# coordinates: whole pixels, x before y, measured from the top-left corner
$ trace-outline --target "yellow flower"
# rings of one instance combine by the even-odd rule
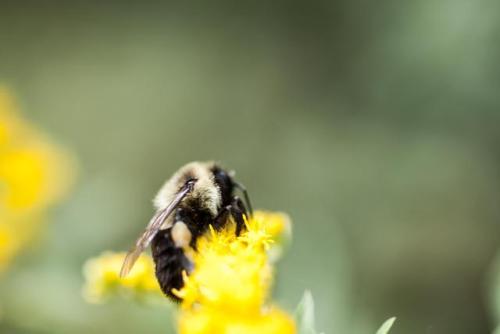
[[[74,162],[70,155],[49,140],[30,124],[19,116],[14,102],[7,89],[0,87],[0,270],[5,269],[13,257],[36,235],[48,207],[56,203],[66,192],[73,178]]]
[[[15,236],[10,229],[7,228],[6,224],[0,224],[0,272],[9,264],[12,257],[16,254],[19,249],[20,245],[19,246],[19,241]]]
[[[259,222],[265,222],[264,227],[267,233],[270,234],[273,239],[280,238],[283,236],[290,237],[291,235],[291,228],[292,228],[290,219],[288,215],[282,212],[278,212],[264,211],[259,210],[255,211],[253,220]]]
[[[184,272],[184,288],[172,291],[182,299],[178,322],[179,334],[205,334],[209,333],[228,334],[245,334],[249,333],[270,334],[292,334],[296,332],[295,324],[291,317],[269,301],[269,293],[272,282],[272,268],[269,255],[276,243],[290,227],[290,221],[285,214],[257,211],[252,219],[246,221],[247,230],[239,236],[235,236],[235,225],[233,221],[224,230],[216,232],[212,228],[203,236],[198,239],[196,252],[192,251],[188,256],[194,260],[194,270],[189,276]],[[132,270],[126,278],[120,278],[119,273],[126,254],[107,252],[98,257],[88,260],[84,266],[85,283],[83,293],[86,300],[93,303],[102,302],[108,297],[118,294],[135,297],[150,295],[158,296],[162,295],[154,274],[154,265],[150,256],[144,254],[139,257]]]
[[[10,215],[3,213],[0,223],[0,273],[6,269],[12,260],[32,239],[36,235],[40,232],[41,225],[39,223],[39,219],[33,215],[28,216]]]
[[[271,237],[273,241],[268,250],[268,257],[270,262],[273,263],[280,259],[285,249],[290,243],[292,236],[292,226],[291,221],[288,215],[282,212],[256,211],[254,214],[254,221],[265,221],[265,230]]]
[[[216,233],[213,229],[207,235],[200,238],[197,244],[198,251],[192,254],[194,269],[190,276],[184,275],[184,287],[179,291],[173,290],[183,300],[179,317],[179,334],[204,334],[208,333],[237,334],[255,333],[264,334],[272,333],[281,334],[295,333],[295,325],[292,318],[268,301],[270,287],[272,282],[272,268],[269,261],[268,251],[279,233],[285,230],[285,215],[262,212],[256,212],[254,218],[247,221],[247,230],[236,238],[233,223],[225,230]]]
[[[126,254],[122,252],[118,253],[106,252],[97,257],[87,260],[83,268],[85,280],[86,281],[83,290],[83,295],[86,300],[91,303],[98,303],[103,302],[106,298],[116,294],[121,294],[126,296],[137,297],[151,293],[161,295],[161,291],[154,274],[154,265],[152,259],[148,256],[143,254],[138,259],[130,273],[124,278],[120,278],[119,273]]]
[[[270,308],[267,310],[263,310],[259,315],[237,316],[232,315],[230,310],[190,311],[182,311],[179,319],[178,328],[179,333],[200,334],[214,333],[229,334],[287,334],[296,332],[295,325],[290,316],[277,308]]]

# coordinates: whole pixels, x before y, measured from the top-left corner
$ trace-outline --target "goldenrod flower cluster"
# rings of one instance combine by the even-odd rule
[[[178,322],[180,334],[206,334],[210,333],[235,334],[257,333],[262,334],[282,334],[295,333],[295,324],[291,317],[274,305],[269,303],[269,292],[272,281],[272,269],[268,257],[268,253],[276,237],[287,228],[288,220],[285,215],[260,212],[246,222],[247,230],[237,237],[234,232],[234,224],[222,231],[216,232],[212,230],[198,241],[198,252],[192,254],[194,261],[194,271],[188,276],[184,276],[184,287],[179,291],[173,292],[183,299]]]
[[[153,293],[159,295],[161,291],[154,274],[154,264],[151,257],[143,254],[138,259],[130,273],[124,278],[120,278],[120,270],[126,253],[122,252],[106,252],[95,258],[90,259],[85,263],[84,268],[85,284],[83,290],[84,298],[91,303],[101,303],[109,297],[118,294],[128,296],[141,298],[145,294]]]
[[[7,89],[0,86],[0,272],[6,268],[14,256],[37,235],[49,207],[58,201],[66,191],[72,180],[73,162],[65,152],[49,140],[33,126],[19,116],[15,103]]]
[[[215,232],[212,228],[205,236],[198,238],[197,251],[186,254],[194,261],[194,270],[190,275],[184,274],[184,288],[173,292],[183,299],[179,313],[178,326],[179,334],[200,334],[211,333],[244,334],[248,333],[271,334],[288,334],[295,333],[295,324],[291,317],[269,301],[269,293],[272,282],[273,270],[269,254],[279,247],[290,234],[290,221],[286,214],[257,211],[252,219],[246,220],[247,230],[237,237],[235,233],[235,226],[232,221],[225,230]],[[154,263],[148,255],[141,255],[129,275],[122,279],[118,276],[126,253],[107,252],[95,258],[88,260],[84,267],[85,284],[83,293],[86,300],[90,302],[101,302],[110,296],[117,295],[139,297],[147,294],[162,295],[154,274]]]

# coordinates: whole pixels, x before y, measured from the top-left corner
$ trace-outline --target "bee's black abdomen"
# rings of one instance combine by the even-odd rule
[[[182,249],[176,247],[170,234],[171,228],[165,230],[161,230],[154,238],[151,245],[152,253],[155,264],[155,273],[159,284],[163,292],[170,298],[178,302],[180,299],[172,293],[172,289],[180,289],[184,286],[182,275],[183,270],[188,271],[191,264],[187,257],[183,253]]]

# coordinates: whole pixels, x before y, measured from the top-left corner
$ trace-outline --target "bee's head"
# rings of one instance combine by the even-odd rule
[[[214,165],[211,170],[213,174],[214,178],[214,182],[218,187],[220,191],[221,195],[221,200],[222,204],[229,204],[231,200],[233,191],[235,186],[232,176],[233,173],[227,171],[216,165]]]

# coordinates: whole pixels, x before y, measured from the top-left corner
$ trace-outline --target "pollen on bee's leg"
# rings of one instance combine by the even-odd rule
[[[186,283],[188,280],[189,279],[188,274],[186,270],[183,270],[182,273],[183,282]]]
[[[188,247],[191,241],[192,237],[192,235],[190,231],[185,223],[181,221],[177,222],[176,222],[172,228],[171,233],[172,240],[174,241],[176,247],[184,249],[184,248]]]
[[[171,289],[172,296],[173,295],[179,298],[179,299],[183,299],[185,294],[181,291],[175,288]]]

